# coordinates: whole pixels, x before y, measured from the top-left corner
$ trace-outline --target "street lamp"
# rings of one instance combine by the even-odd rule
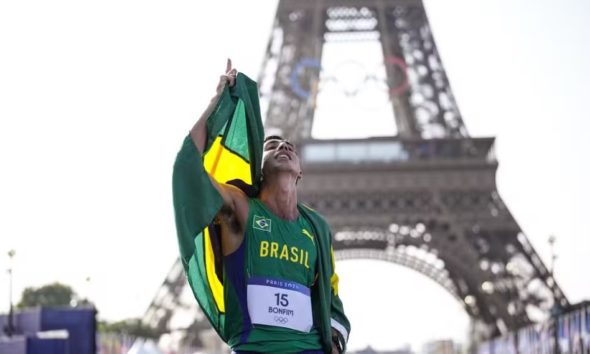
[[[9,274],[9,306],[8,323],[6,329],[6,333],[10,338],[14,334],[15,328],[14,329],[13,313],[13,309],[12,292],[13,294],[12,285],[12,273],[13,269],[12,260],[15,255],[15,251],[11,249],[8,253],[9,261],[8,276]]]
[[[555,262],[557,258],[554,247],[556,241],[556,237],[554,235],[550,235],[548,239],[548,242],[550,246],[551,258],[551,260],[550,273],[552,277],[554,276],[554,272]]]

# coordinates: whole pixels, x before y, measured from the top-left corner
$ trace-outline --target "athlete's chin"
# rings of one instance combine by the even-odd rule
[[[292,163],[292,161],[286,161],[274,164],[273,165],[270,169],[269,169],[271,173],[274,172],[279,173],[283,173],[290,172],[294,174],[298,174],[299,173],[299,169],[297,165]]]

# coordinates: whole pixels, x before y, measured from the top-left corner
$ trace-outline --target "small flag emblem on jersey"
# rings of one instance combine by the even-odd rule
[[[271,220],[257,215],[255,215],[254,218],[253,227],[256,229],[263,230],[261,231],[271,232]]]

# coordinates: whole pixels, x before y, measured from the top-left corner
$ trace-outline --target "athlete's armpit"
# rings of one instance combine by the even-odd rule
[[[247,196],[238,188],[234,186],[225,184],[218,184],[215,181],[214,184],[222,196],[224,203],[216,218],[221,225],[222,252],[226,256],[237,250],[243,241],[249,208]]]

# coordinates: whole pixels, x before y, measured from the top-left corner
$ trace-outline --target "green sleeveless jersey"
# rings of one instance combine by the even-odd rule
[[[275,216],[259,199],[250,199],[249,204],[249,213],[244,240],[238,250],[224,258],[224,267],[226,315],[226,337],[233,350],[250,351],[269,353],[296,353],[306,350],[321,350],[322,346],[319,332],[317,330],[316,319],[311,308],[311,289],[316,279],[316,267],[317,257],[316,240],[307,221],[301,216],[295,221],[288,221]]]

